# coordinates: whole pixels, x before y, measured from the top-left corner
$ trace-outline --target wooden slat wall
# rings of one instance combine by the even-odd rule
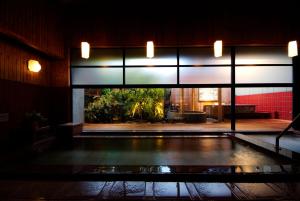
[[[79,47],[81,41],[85,40],[89,41],[92,46],[144,46],[147,40],[154,40],[156,45],[167,46],[212,45],[215,40],[222,39],[225,45],[258,44],[285,45],[290,40],[294,40],[299,39],[299,29],[287,16],[283,17],[284,13],[275,12],[270,15],[258,14],[254,13],[251,15],[245,15],[240,10],[238,14],[232,13],[225,13],[221,15],[214,16],[215,13],[206,12],[202,15],[201,12],[191,15],[187,15],[179,13],[175,15],[162,14],[157,16],[155,12],[150,16],[142,16],[138,15],[134,16],[126,15],[121,18],[111,16],[114,14],[103,15],[99,14],[74,16],[69,17],[67,26],[68,26],[66,35],[70,35],[69,46],[74,47]]]
[[[21,124],[24,119],[25,113],[35,111],[40,112],[52,122],[60,123],[67,121],[70,112],[68,109],[70,104],[69,99],[68,76],[68,66],[65,62],[69,60],[64,57],[64,35],[61,29],[60,20],[57,10],[57,7],[53,7],[48,1],[30,0],[23,1],[15,0],[4,0],[0,2],[0,113],[9,113],[9,118],[8,122],[0,122],[0,144],[6,145],[9,139],[16,134],[23,134],[15,131]],[[29,59],[34,59],[40,62],[42,69],[39,73],[30,72],[27,67],[27,63]]]
[[[50,86],[50,69],[51,61],[35,53],[24,48],[17,44],[10,44],[10,42],[6,41],[0,39],[0,79],[7,80],[16,81],[24,83],[28,83],[37,85]],[[39,61],[42,67],[41,71],[39,73],[29,72],[27,63],[29,59],[34,59]]]
[[[70,104],[69,74],[68,59],[53,60],[39,54],[34,51],[14,42],[0,39],[0,113],[9,113],[9,122],[0,122],[0,143],[6,144],[7,140],[11,139],[15,131],[21,124],[24,118],[25,113],[34,111],[41,112],[52,123],[62,123],[70,120]],[[39,61],[43,69],[38,73],[30,72],[27,67],[27,63],[29,59],[35,59]]]
[[[51,63],[51,76],[50,83],[52,87],[69,87],[70,85],[70,70],[69,66],[70,66],[69,60],[67,55],[64,59],[62,59],[56,60]]]
[[[59,13],[57,7],[51,6],[48,2],[46,5],[46,1],[28,0],[24,1],[14,0],[4,0],[0,2],[0,33],[2,33],[23,42],[32,47],[53,56],[60,57],[64,57],[64,49],[63,32],[61,29]]]
[[[35,111],[39,112],[45,117],[49,118],[49,106],[51,102],[51,97],[50,90],[45,86],[36,85],[18,82],[0,79],[0,113],[8,113],[9,117],[8,122],[0,122],[0,145],[6,145],[8,140],[17,135],[22,135],[24,132],[16,132],[21,125],[25,117],[25,113]]]

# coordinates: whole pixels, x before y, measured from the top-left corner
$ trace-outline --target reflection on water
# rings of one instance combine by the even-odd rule
[[[171,171],[170,167],[166,166],[160,166],[160,172],[165,173],[171,173]]]
[[[227,197],[231,197],[231,192],[226,185],[227,184],[221,183],[196,183],[195,186],[199,193],[201,197],[206,198],[210,198]]]
[[[290,162],[277,159],[271,156],[254,149],[246,144],[242,144],[229,138],[221,137],[204,137],[200,138],[124,138],[119,139],[113,138],[109,139],[105,138],[98,138],[80,139],[72,150],[55,151],[42,155],[34,161],[38,164],[54,164],[63,165],[65,164],[84,165],[158,165],[162,166],[173,165],[261,165],[286,164]],[[166,168],[162,170],[168,171]]]

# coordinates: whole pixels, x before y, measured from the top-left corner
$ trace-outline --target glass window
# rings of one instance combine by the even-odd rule
[[[81,58],[81,53],[80,49],[76,49],[71,51],[71,65],[76,66],[122,66],[123,64],[123,57],[122,50],[120,49],[91,49],[90,51],[90,55],[89,59],[85,59]]]
[[[75,85],[106,85],[113,84],[111,85],[118,84],[123,84],[123,68],[73,68],[71,69],[72,75],[72,84]]]
[[[236,67],[236,83],[292,83],[292,67],[290,66],[250,66],[244,67]]]
[[[230,67],[180,67],[180,84],[229,84],[231,81],[231,71]]]
[[[130,66],[153,65],[177,65],[177,56],[176,49],[174,48],[155,48],[154,57],[150,59],[146,57],[146,48],[137,48],[133,49],[127,49],[126,52],[125,61],[125,65]]]
[[[281,131],[287,127],[290,122],[292,118],[292,87],[260,87],[258,88],[236,88],[236,114],[237,122],[236,127],[238,130],[277,131]]]
[[[176,84],[177,82],[177,68],[175,67],[135,67],[131,68],[126,68],[126,74],[125,72],[126,78],[126,84]]]
[[[82,115],[83,110],[86,123],[84,127],[86,131],[94,130],[119,130],[118,124],[112,124],[108,125],[107,123],[126,123],[128,126],[123,127],[124,130],[132,131],[132,129],[142,131],[171,130],[184,131],[188,130],[193,131],[230,131],[230,120],[231,88],[120,88],[86,88],[80,94],[75,96],[79,99],[74,108],[73,115]],[[149,124],[144,122],[159,122],[159,124]],[[177,122],[181,124],[169,124]],[[80,108],[79,109],[77,103],[79,103]],[[162,125],[166,122],[166,126]]]
[[[179,62],[180,65],[231,65],[230,50],[229,48],[223,48],[223,56],[221,57],[214,57],[214,52],[213,47],[209,47],[211,48],[184,48],[180,49],[180,53]]]
[[[288,57],[287,50],[286,48],[280,47],[238,47],[236,50],[236,64],[288,64],[292,64],[292,59]]]

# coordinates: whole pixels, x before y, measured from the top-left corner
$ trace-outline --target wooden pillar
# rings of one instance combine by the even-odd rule
[[[181,88],[180,91],[180,113],[183,113],[184,107],[184,88]]]
[[[300,75],[300,56],[297,56],[293,58],[293,95],[293,113],[292,118],[295,118],[300,112]],[[297,120],[293,126],[294,129],[300,130],[300,120]]]
[[[195,90],[196,89],[192,88],[192,111],[195,111]]]
[[[231,47],[231,111],[230,109],[231,115],[231,130],[234,131],[236,130],[236,118],[235,101],[235,57],[236,51],[235,47]]]
[[[218,121],[221,122],[223,121],[223,110],[222,106],[223,108],[222,103],[222,89],[220,88],[218,88]]]

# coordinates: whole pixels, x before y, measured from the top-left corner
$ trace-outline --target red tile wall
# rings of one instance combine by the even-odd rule
[[[291,120],[292,118],[292,92],[274,92],[276,93],[272,93],[256,94],[246,95],[236,96],[236,104],[255,104],[256,106],[256,112],[271,112],[272,114],[272,118]]]

